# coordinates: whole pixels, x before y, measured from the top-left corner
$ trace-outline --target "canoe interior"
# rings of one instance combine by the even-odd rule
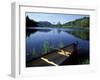
[[[57,66],[62,65],[73,64],[77,64],[78,62],[76,58],[77,58],[77,44],[73,43],[74,44],[71,44],[62,48],[59,49],[61,50],[55,50],[55,49],[50,52],[46,53],[48,54],[42,55],[42,56],[35,59],[29,60],[31,61],[26,62],[26,67],[36,67],[37,65],[37,67],[41,66],[39,67],[44,66]]]

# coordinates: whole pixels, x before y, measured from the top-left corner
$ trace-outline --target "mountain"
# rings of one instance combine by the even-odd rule
[[[26,20],[26,27],[48,27],[52,25],[50,22],[46,21],[40,21],[38,22],[32,19],[32,21],[27,15]]]
[[[82,17],[84,18],[73,20],[75,21],[73,21],[68,22],[62,25],[66,26],[70,26],[77,27],[75,26],[82,27],[89,27],[89,17]]]
[[[47,21],[38,21],[38,22],[32,19],[30,19],[27,15],[26,20],[26,27],[57,27],[68,28],[68,27],[72,28],[70,27],[75,28],[88,28],[89,26],[89,22],[90,24],[89,20],[90,22],[89,17],[85,17],[71,21],[67,22],[63,24],[62,25],[59,21],[58,24],[55,25]]]
[[[38,21],[38,26],[43,27],[48,27],[52,25],[50,22],[46,21],[40,21],[39,23]]]
[[[37,22],[33,20],[31,20],[27,15],[26,20],[26,27],[37,27],[38,26],[38,22]]]

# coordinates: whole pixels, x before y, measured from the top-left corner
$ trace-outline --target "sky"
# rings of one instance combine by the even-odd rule
[[[57,24],[59,22],[62,24],[67,22],[75,20],[81,18],[86,17],[90,17],[88,15],[84,15],[74,14],[61,14],[55,13],[57,14],[53,13],[52,14],[50,13],[37,13],[31,12],[27,12],[26,15],[27,16],[31,19],[35,20],[36,21],[47,21],[53,24]]]

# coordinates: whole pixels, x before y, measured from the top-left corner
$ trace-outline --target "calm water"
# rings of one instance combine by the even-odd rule
[[[45,51],[44,47],[46,43],[49,47],[49,51],[53,49],[51,48],[58,48],[62,47],[67,46],[67,45],[72,43],[78,41],[78,53],[81,55],[87,55],[88,58],[89,52],[89,42],[88,38],[86,38],[88,34],[87,33],[86,31],[79,29],[70,29],[52,28],[54,29],[50,28],[43,28],[37,27],[39,28],[34,28],[34,29],[32,28],[26,29],[26,59],[27,61],[32,59],[33,58],[39,57],[40,56],[44,54],[45,53],[44,49]],[[80,34],[79,36],[77,35]]]

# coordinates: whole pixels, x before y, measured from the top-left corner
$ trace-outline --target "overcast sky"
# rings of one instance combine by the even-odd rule
[[[26,16],[29,16],[29,18],[34,20],[37,21],[47,21],[52,23],[53,24],[57,24],[59,22],[62,24],[73,20],[85,17],[90,17],[87,15],[82,15],[76,14],[78,15],[74,14],[58,14],[44,13],[36,13],[32,12],[34,13],[30,12],[32,13],[28,12],[27,11]]]

